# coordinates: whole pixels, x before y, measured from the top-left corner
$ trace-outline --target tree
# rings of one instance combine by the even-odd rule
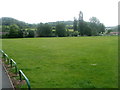
[[[80,10],[79,17],[78,27],[78,31],[79,31],[81,36],[85,35],[84,34],[84,33],[83,29],[84,31],[83,27],[84,29],[83,24],[83,14]]]
[[[41,35],[43,28],[43,23],[39,23],[41,24],[38,24],[37,29],[37,35],[40,36],[41,36]]]
[[[18,33],[19,29],[18,25],[14,24],[12,25],[10,25],[10,29],[8,37],[13,38],[14,38],[18,37]]]
[[[43,37],[48,37],[52,35],[52,30],[50,25],[46,23],[45,24],[41,23],[40,23],[37,28],[37,32],[38,36]]]
[[[77,19],[74,17],[73,27],[74,31],[77,31]]]
[[[56,26],[56,35],[60,37],[62,37],[66,36],[66,31],[65,24],[61,23],[58,23]]]
[[[92,29],[90,27],[90,23],[89,22],[85,22],[84,20],[83,25],[84,28],[83,29],[84,33],[83,31],[84,35],[91,36],[92,36]]]
[[[104,24],[100,23],[99,26],[99,33],[103,33],[102,34],[105,32],[105,28]]]
[[[23,30],[18,30],[18,38],[23,38]]]
[[[9,32],[10,28],[9,26],[3,25],[2,26],[2,32]]]
[[[99,19],[98,19],[95,17],[91,17],[89,20],[91,23],[98,24],[100,23]]]
[[[73,31],[71,34],[71,36],[78,36],[79,34],[79,32],[77,31]]]
[[[92,35],[99,35],[100,33],[104,34],[102,33],[105,32],[105,28],[104,24],[100,23],[99,19],[95,18],[97,17],[93,17],[89,19],[91,24],[90,26],[92,30]]]
[[[26,37],[34,37],[34,35],[35,35],[33,30],[28,30],[27,33],[28,31],[28,36]]]

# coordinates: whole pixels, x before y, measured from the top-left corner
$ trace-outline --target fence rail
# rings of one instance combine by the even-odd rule
[[[27,83],[28,87],[29,90],[31,89],[29,80],[28,79],[22,71],[23,70],[19,70],[20,81],[21,80],[22,82],[22,76],[23,76]]]
[[[20,80],[21,82],[22,80],[22,76],[23,76],[27,84],[28,88],[28,90],[31,90],[31,88],[29,80],[22,71],[23,70],[19,70],[19,73],[18,71],[17,64],[14,60],[9,58],[7,54],[2,50],[0,50],[0,51],[2,55],[2,59],[6,61],[4,62],[9,62],[7,63],[11,65],[11,67],[15,67],[15,73],[18,74],[19,74]]]

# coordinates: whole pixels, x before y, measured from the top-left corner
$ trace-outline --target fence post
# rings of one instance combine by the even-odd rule
[[[18,70],[17,66],[18,65],[15,65],[15,69],[16,73],[16,75]]]
[[[15,73],[16,71],[16,75],[18,70],[16,62],[12,59],[10,59],[11,68],[14,67],[15,67]],[[14,64],[14,65],[13,66],[13,64]]]
[[[12,59],[10,59],[10,64],[12,68]]]
[[[19,71],[20,81],[22,81],[22,78],[20,70]]]
[[[28,85],[28,89],[31,90],[30,83],[28,79],[22,71],[23,70],[19,70],[20,81],[22,81],[22,75],[26,81],[27,85]]]

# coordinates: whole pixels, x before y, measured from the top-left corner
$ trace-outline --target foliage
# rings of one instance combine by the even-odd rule
[[[74,18],[73,27],[74,31],[77,31],[77,20],[78,19]]]
[[[81,36],[85,35],[84,34],[84,29],[85,31],[83,24],[85,23],[83,21],[79,21],[78,24],[78,31],[79,31]]]
[[[108,34],[114,30],[110,29],[106,31],[108,32],[105,34]]]
[[[35,35],[35,34],[33,30],[27,30],[28,34],[27,37],[34,37]]]
[[[105,31],[105,26],[101,23],[100,23],[99,19],[95,18],[97,17],[92,17],[88,20],[90,20],[90,22],[86,22],[82,20],[78,20],[75,18],[74,17],[74,21],[63,21],[51,22],[43,24],[44,23],[38,24],[30,24],[20,21],[17,20],[12,18],[5,17],[1,18],[0,17],[0,21],[1,19],[3,23],[2,22],[2,27],[3,37],[12,37],[12,36],[8,35],[8,33],[12,31],[10,31],[10,26],[14,24],[18,26],[20,30],[16,31],[13,30],[14,34],[16,33],[17,34],[18,32],[18,35],[16,36],[13,35],[13,37],[17,37],[21,38],[24,37],[32,37],[35,35],[36,36],[44,37],[57,36],[63,37],[64,36],[78,36],[78,33],[82,36],[96,36],[104,33]],[[58,23],[61,24],[59,23],[64,23],[64,25],[63,26],[59,26]],[[28,30],[34,30],[34,35],[33,34],[33,31],[26,31]],[[117,31],[117,29],[115,26],[115,31]],[[72,32],[70,31],[69,30],[70,28],[72,31]],[[32,34],[32,36],[30,35],[27,34]],[[75,32],[73,31],[79,31],[77,32]],[[66,29],[68,29],[68,30],[67,32]],[[57,26],[58,28],[55,27]],[[36,30],[37,28],[37,32]]]
[[[66,29],[65,24],[61,23],[58,23],[56,26],[56,35],[60,37],[62,37],[66,36]]]
[[[102,33],[105,32],[105,26],[101,23],[100,23],[99,19],[95,18],[97,17],[93,17],[89,19],[90,21],[90,27],[92,31],[92,35],[95,36],[100,34],[98,33]]]
[[[23,30],[18,30],[18,36],[16,37],[21,38],[23,38],[23,33],[24,35]]]
[[[91,23],[98,24],[100,23],[99,19],[98,19],[95,17],[91,17],[89,20]]]
[[[84,26],[83,31],[84,35],[87,36],[92,36],[92,28],[90,27],[90,23],[89,22],[85,22],[84,20],[83,24],[83,28]]]
[[[9,26],[3,25],[2,28],[2,32],[9,32],[10,28]]]
[[[45,24],[41,23],[40,23],[37,28],[37,30],[38,36],[43,37],[50,37],[52,34],[52,29],[50,25],[46,23]]]
[[[14,24],[12,25],[10,25],[10,30],[8,36],[8,37],[13,38],[14,38],[18,37],[19,27],[18,25]]]
[[[79,36],[80,33],[78,31],[74,31],[70,33],[72,34],[69,36]]]

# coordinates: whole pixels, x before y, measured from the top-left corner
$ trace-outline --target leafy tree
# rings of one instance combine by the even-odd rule
[[[9,26],[3,25],[2,26],[2,32],[9,32],[10,28]]]
[[[84,23],[83,18],[83,14],[80,10],[79,17],[78,27],[78,31],[79,31],[81,36],[85,35],[84,34],[84,24],[83,26]]]
[[[91,36],[92,36],[92,30],[90,26],[90,23],[89,22],[85,22],[84,20],[83,24],[84,22],[83,26],[84,28],[83,29],[84,33],[83,31],[84,35]]]
[[[77,31],[77,19],[74,17],[73,27],[74,31]]]
[[[105,28],[104,24],[100,23],[99,26],[99,33],[103,33],[102,34],[105,32]]]
[[[79,21],[78,26],[78,31],[79,31],[81,36],[83,36],[85,31],[84,30],[84,22],[83,21]]]
[[[10,29],[8,37],[13,38],[19,37],[18,36],[19,26],[15,24],[11,25],[10,24]]]
[[[42,36],[41,35],[43,28],[43,23],[39,23],[41,24],[38,24],[37,28],[37,32],[38,36]]]
[[[97,32],[98,29],[96,24],[95,23],[91,23],[90,21],[89,27],[90,27],[92,31],[91,32],[92,36],[94,36],[98,35],[98,30]]]
[[[34,35],[35,35],[33,30],[28,30],[28,36],[26,37],[34,37]]]
[[[65,24],[61,23],[58,23],[56,26],[56,35],[60,37],[62,37],[66,36],[66,31]]]
[[[90,27],[92,31],[92,35],[99,35],[99,33],[101,33],[105,32],[105,26],[101,23],[100,23],[99,19],[95,18],[97,17],[93,17],[89,19],[90,21]]]
[[[18,36],[16,37],[20,38],[23,38],[23,30],[18,30]]]
[[[98,19],[95,17],[91,17],[89,20],[91,23],[98,24],[100,23],[99,19]]]
[[[40,23],[38,26],[37,30],[38,36],[44,37],[48,37],[51,36],[52,32],[51,26],[49,24],[45,23],[46,24]]]
[[[73,31],[71,34],[71,36],[78,36],[79,34],[79,32],[77,31]]]
[[[105,34],[108,34],[114,30],[110,29],[106,31],[108,32]]]

